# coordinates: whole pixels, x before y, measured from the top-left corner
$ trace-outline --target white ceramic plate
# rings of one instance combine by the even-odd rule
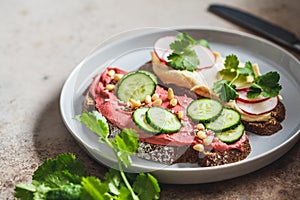
[[[283,102],[286,107],[286,118],[282,124],[284,129],[271,136],[259,136],[249,133],[250,143],[252,147],[252,152],[245,160],[235,163],[213,167],[199,167],[195,165],[183,164],[177,164],[169,166],[133,157],[133,165],[127,170],[133,172],[151,172],[162,183],[184,184],[213,182],[227,179],[243,175],[256,170],[264,166],[269,164],[284,154],[296,143],[299,138],[300,126],[300,108],[299,104],[300,94],[300,64],[298,60],[286,51],[270,42],[254,36],[240,32],[217,29],[192,27],[178,28],[177,31],[186,32],[197,39],[203,38],[208,40],[212,49],[218,52],[223,56],[235,53],[242,62],[250,61],[259,65],[262,72],[273,71],[278,71],[281,76],[280,82],[283,87],[281,94],[283,97]],[[116,166],[116,161],[111,150],[103,144],[99,143],[96,135],[90,131],[79,122],[74,120],[74,116],[81,113],[82,95],[87,88],[96,74],[101,72],[108,66],[116,66],[131,71],[136,69],[146,62],[150,60],[150,56],[155,40],[166,35],[176,35],[175,31],[167,29],[147,28],[132,31],[120,34],[104,42],[75,68],[66,81],[61,93],[60,106],[62,117],[67,127],[73,136],[86,151],[94,158],[98,161],[110,167]]]

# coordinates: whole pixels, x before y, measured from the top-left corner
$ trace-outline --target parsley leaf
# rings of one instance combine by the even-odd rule
[[[173,52],[168,56],[168,61],[169,59],[168,65],[178,70],[183,70],[194,71],[200,63],[200,62],[196,53],[193,49],[195,45],[202,45],[206,47],[210,47],[209,46],[207,41],[202,39],[197,41],[195,40],[190,36],[186,33],[181,33],[177,35],[176,34],[175,40],[174,42],[170,44],[170,48]]]

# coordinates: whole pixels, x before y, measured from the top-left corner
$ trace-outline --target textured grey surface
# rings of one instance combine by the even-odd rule
[[[45,1],[31,0],[26,1],[2,0],[0,4],[0,17],[1,21],[0,32],[0,199],[13,199],[13,191],[16,184],[22,182],[30,182],[33,171],[48,157],[53,157],[64,152],[74,153],[79,159],[83,160],[90,174],[102,177],[107,169],[94,161],[78,146],[65,127],[61,119],[58,106],[60,91],[65,80],[76,65],[94,48],[101,42],[112,35],[131,29],[145,27],[166,27],[187,25],[198,26],[214,26],[238,30],[242,29],[206,11],[207,6],[212,2],[222,3],[223,1],[194,0],[186,1],[160,1],[156,0],[150,1],[103,1],[90,0],[84,1],[62,0]],[[256,172],[234,179],[216,183],[193,185],[162,185],[161,199],[296,199],[300,194],[300,148],[298,143],[286,155],[270,165]],[[285,1],[275,0],[255,1],[239,0],[229,0],[227,4],[242,8],[291,30],[299,36],[300,30],[298,23],[300,2],[296,0]]]

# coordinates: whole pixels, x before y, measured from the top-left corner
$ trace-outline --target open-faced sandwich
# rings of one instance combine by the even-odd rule
[[[135,71],[127,72],[119,68],[108,67],[104,72],[94,77],[83,103],[83,110],[98,110],[108,121],[112,138],[124,128],[134,128],[139,135],[140,146],[137,155],[142,158],[167,164],[178,163],[197,163],[201,166],[215,166],[239,161],[244,159],[252,152],[246,130],[259,134],[272,134],[281,129],[280,122],[284,119],[285,111],[283,104],[279,100],[278,94],[281,87],[278,83],[279,79],[277,72],[271,72],[260,76],[257,65],[253,65],[249,62],[240,65],[236,56],[231,55],[222,60],[220,55],[211,51],[205,39],[197,41],[184,33],[174,36],[169,36],[161,38],[155,43],[151,61],[145,64]]]

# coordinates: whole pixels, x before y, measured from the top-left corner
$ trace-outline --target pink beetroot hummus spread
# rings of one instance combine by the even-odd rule
[[[153,135],[143,131],[136,126],[132,118],[132,113],[135,111],[125,103],[120,101],[117,97],[114,92],[106,90],[106,85],[110,84],[114,81],[113,78],[108,75],[108,71],[113,70],[119,74],[126,74],[127,72],[118,68],[108,68],[101,74],[95,76],[89,88],[89,91],[94,98],[98,111],[112,123],[121,128],[132,128],[136,130],[139,135],[139,141],[160,145],[177,146],[201,144],[203,141],[194,136],[197,130],[193,122],[185,113],[187,106],[194,100],[186,96],[174,96],[177,98],[178,102],[176,106],[171,106],[167,97],[168,93],[165,89],[158,85],[156,87],[155,93],[159,95],[163,102],[161,106],[168,109],[176,115],[179,111],[183,111],[185,117],[181,120],[182,126],[178,133]],[[215,138],[214,139],[211,145],[215,151],[222,151],[230,149],[238,149],[242,151],[243,144],[247,138],[245,133],[240,140],[232,144],[226,144]],[[143,105],[151,108],[151,103]]]

